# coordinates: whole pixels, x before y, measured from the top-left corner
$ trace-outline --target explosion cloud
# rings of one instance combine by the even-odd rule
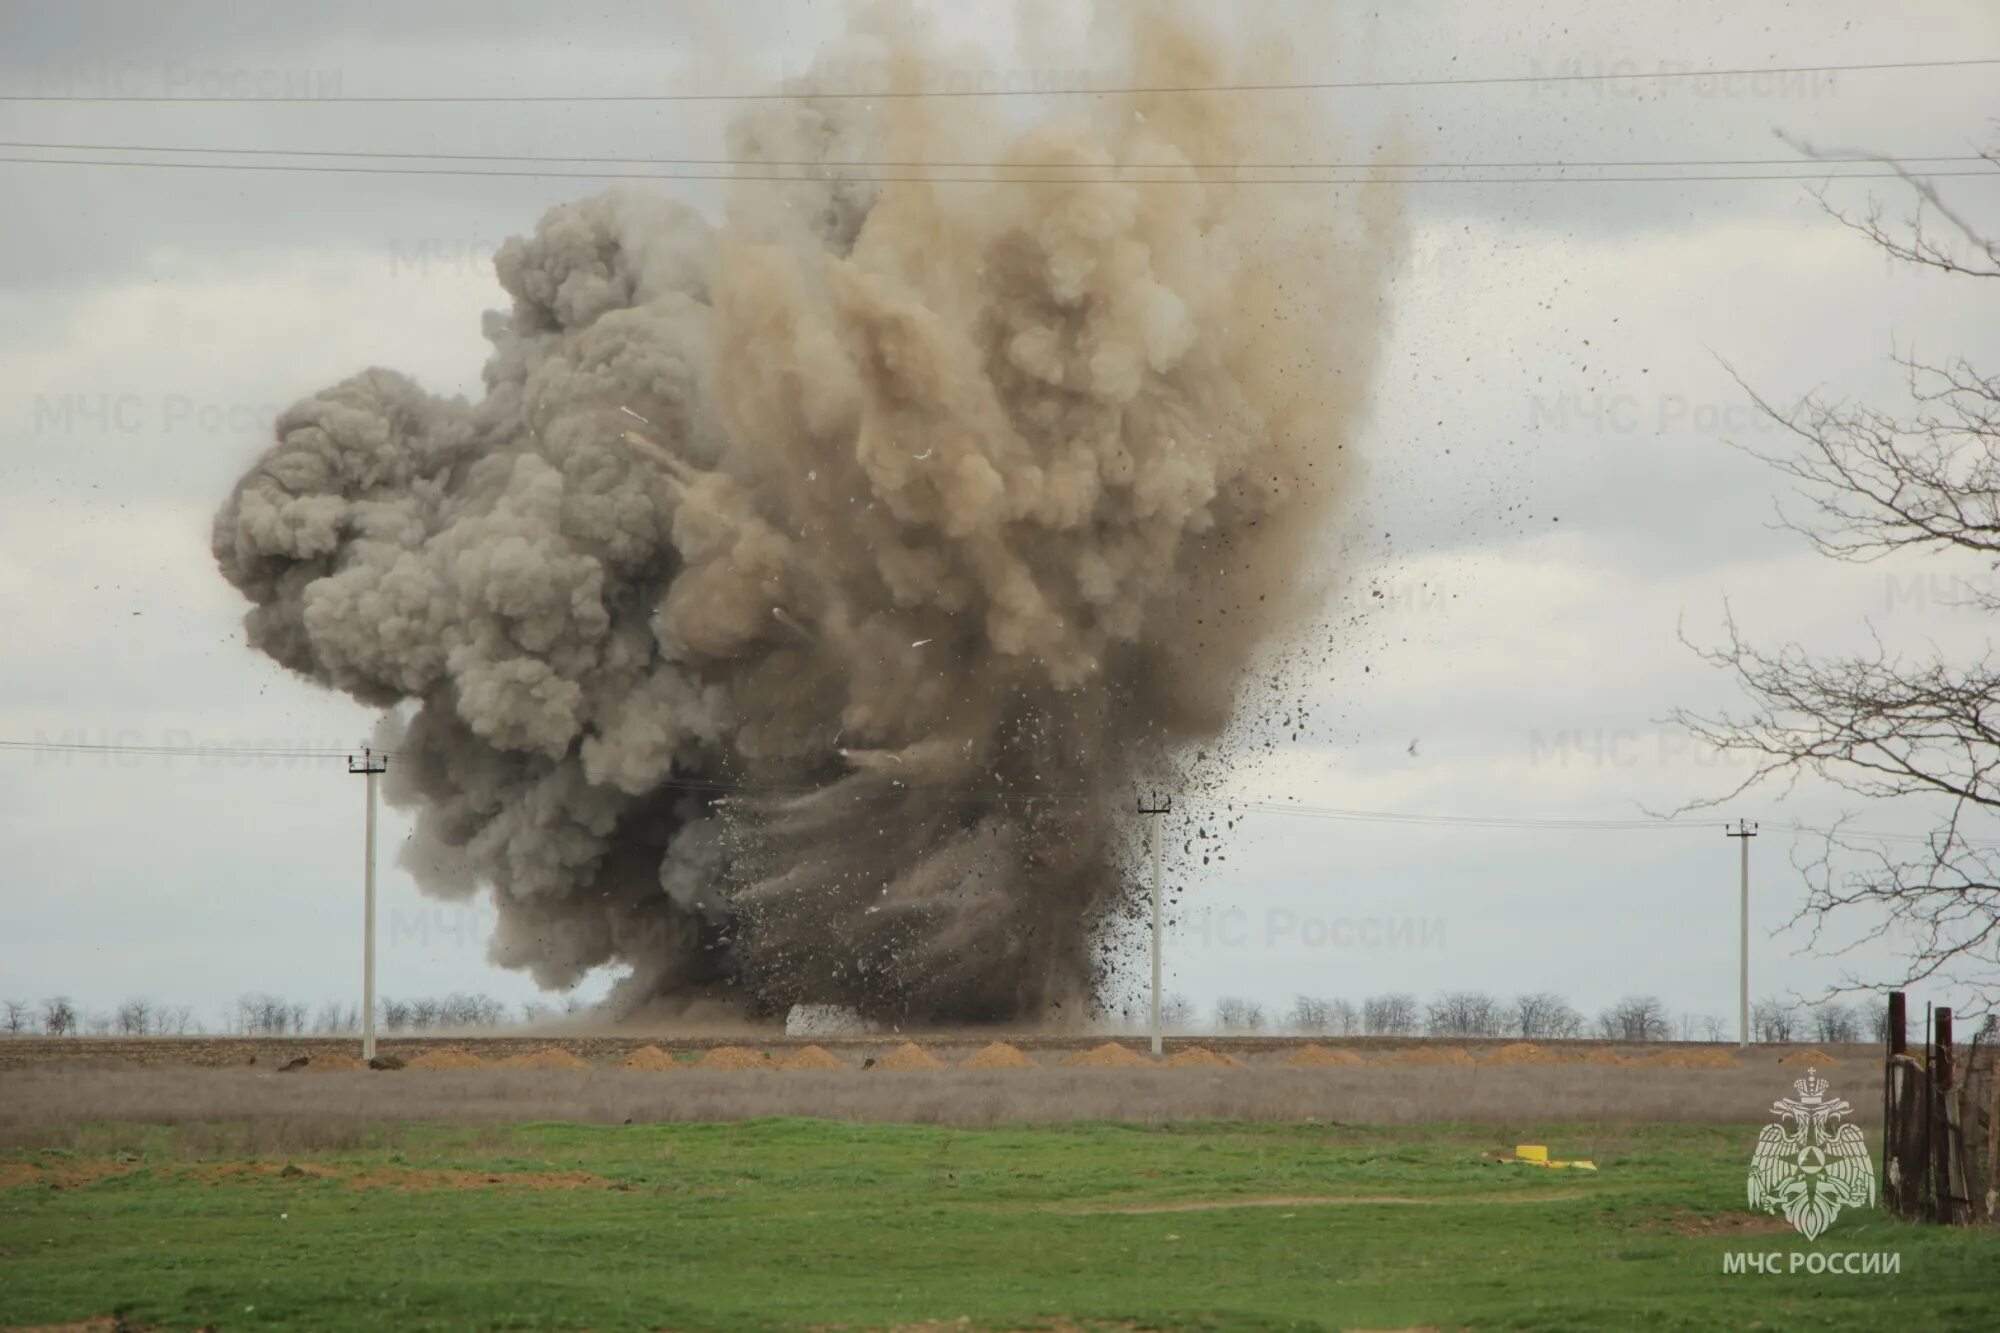
[[[281,664],[389,713],[389,795],[419,821],[405,861],[432,894],[492,893],[500,913],[494,958],[560,988],[602,963],[626,965],[625,1004],[719,999],[749,1012],[831,1002],[898,1019],[1034,1018],[1091,998],[1096,943],[1126,893],[1117,831],[1140,776],[1227,723],[1256,647],[1316,603],[1304,553],[1352,482],[1347,446],[1364,410],[1399,231],[1389,191],[1241,185],[1226,164],[1299,158],[1325,142],[1256,95],[1140,93],[1073,99],[1025,134],[979,99],[790,97],[738,116],[727,145],[746,173],[813,178],[732,183],[720,223],[679,202],[626,189],[555,208],[494,261],[513,309],[488,316],[484,399],[439,399],[393,371],[372,368],[293,406],[217,518],[213,546],[223,574],[249,598],[248,641]],[[1125,86],[1155,89],[1269,81],[1273,68],[1148,8],[1099,16],[1126,51]],[[923,40],[886,8],[823,59],[908,76]],[[999,162],[977,172],[842,168],[839,163]]]

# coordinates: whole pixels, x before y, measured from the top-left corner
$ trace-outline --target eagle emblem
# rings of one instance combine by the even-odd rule
[[[1772,1103],[1778,1122],[1765,1126],[1759,1134],[1748,1180],[1749,1206],[1767,1214],[1779,1212],[1810,1241],[1825,1231],[1843,1208],[1873,1206],[1876,1196],[1876,1176],[1865,1139],[1857,1125],[1837,1123],[1853,1110],[1844,1099],[1826,1097],[1829,1083],[1810,1068],[1805,1078],[1795,1081],[1796,1098],[1786,1097]]]

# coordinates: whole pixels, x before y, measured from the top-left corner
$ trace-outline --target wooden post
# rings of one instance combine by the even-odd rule
[[[1931,1168],[1935,1201],[1935,1220],[1941,1225],[1951,1225],[1957,1220],[1958,1196],[1963,1193],[1962,1174],[1954,1170],[1957,1164],[1957,1118],[1954,1112],[1956,1099],[1953,1095],[1953,1010],[1949,1007],[1938,1007],[1934,1013],[1931,1057],[1928,1070],[1932,1092],[1931,1141]]]
[[[1888,994],[1887,1052],[1890,1057],[1907,1054],[1907,1013],[1905,992],[1893,991]]]

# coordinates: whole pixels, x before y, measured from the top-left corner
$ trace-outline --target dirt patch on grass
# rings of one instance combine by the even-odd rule
[[[644,1071],[658,1071],[678,1069],[680,1064],[671,1053],[657,1046],[648,1044],[633,1051],[621,1061],[618,1067],[625,1070]]]
[[[968,1069],[1032,1069],[1037,1067],[1036,1062],[1018,1048],[1006,1042],[992,1042],[961,1062],[960,1067]]]
[[[336,1052],[327,1052],[310,1056],[303,1064],[297,1066],[296,1072],[316,1074],[329,1073],[365,1072],[369,1069],[368,1063],[354,1056]]]
[[[1836,1065],[1840,1062],[1833,1056],[1816,1049],[1808,1049],[1789,1054],[1780,1058],[1778,1064],[1788,1066],[1808,1065],[1817,1066],[1829,1066]]]
[[[873,1067],[880,1070],[895,1071],[932,1071],[944,1069],[946,1065],[921,1047],[907,1041],[876,1061]]]
[[[1208,1211],[1249,1208],[1386,1205],[1424,1207],[1442,1206],[1520,1204],[1569,1201],[1587,1196],[1581,1190],[1535,1193],[1427,1198],[1410,1196],[1265,1196],[1090,1207],[1063,1210],[1078,1215],[1132,1215]]]
[[[1130,1068],[1155,1067],[1150,1059],[1118,1043],[1108,1042],[1094,1048],[1073,1053],[1063,1059],[1062,1063],[1065,1067],[1086,1068]]]
[[[0,1162],[0,1188],[35,1186],[56,1189],[76,1188],[130,1173],[138,1168],[136,1163],[85,1160],[46,1164],[19,1162]]]
[[[1500,1047],[1485,1055],[1480,1063],[1496,1065],[1546,1065],[1560,1063],[1560,1056],[1533,1042],[1515,1042]]]
[[[549,1047],[541,1050],[510,1056],[498,1062],[498,1067],[513,1069],[583,1071],[591,1068],[588,1063],[572,1053],[557,1047]]]
[[[617,1182],[585,1172],[491,1172],[452,1168],[371,1167],[349,1170],[316,1163],[284,1163],[261,1161],[198,1163],[177,1173],[182,1180],[211,1187],[279,1180],[306,1183],[333,1181],[355,1190],[425,1191],[501,1188],[542,1191],[615,1188]]]
[[[1725,1052],[1717,1050],[1669,1050],[1640,1058],[1629,1062],[1639,1066],[1687,1069],[1731,1069],[1740,1067],[1740,1062]]]
[[[462,1070],[491,1068],[491,1063],[483,1057],[460,1048],[448,1047],[428,1050],[412,1058],[406,1063],[405,1068],[421,1070]]]
[[[1469,1067],[1475,1063],[1464,1048],[1416,1046],[1386,1057],[1381,1063],[1403,1065]]]
[[[740,1046],[722,1046],[711,1049],[698,1061],[699,1068],[725,1070],[766,1070],[774,1067],[770,1058],[762,1051]]]
[[[799,1048],[776,1062],[776,1067],[781,1070],[791,1071],[834,1070],[848,1070],[852,1068],[849,1063],[818,1045],[814,1044]]]
[[[1218,1054],[1204,1047],[1194,1046],[1177,1052],[1163,1061],[1166,1066],[1178,1068],[1241,1068],[1243,1062],[1230,1056]]]
[[[1790,1233],[1794,1227],[1781,1216],[1747,1213],[1728,1213],[1713,1215],[1678,1213],[1652,1223],[1648,1229],[1668,1232],[1675,1235],[1689,1237],[1742,1235],[1774,1235]]]
[[[1321,1068],[1358,1066],[1365,1063],[1359,1056],[1349,1051],[1314,1044],[1301,1047],[1290,1053],[1283,1061],[1284,1066],[1290,1068]]]

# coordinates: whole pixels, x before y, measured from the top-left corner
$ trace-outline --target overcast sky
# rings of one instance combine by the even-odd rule
[[[1618,818],[1721,794],[1738,778],[1658,721],[1675,705],[1715,706],[1731,694],[1676,636],[1712,642],[1727,605],[1751,637],[1835,652],[1877,632],[1894,648],[1983,649],[1988,627],[1945,601],[1958,568],[1934,559],[1864,567],[1829,564],[1771,523],[1779,479],[1731,444],[1775,443],[1729,370],[1779,402],[1807,392],[1896,403],[1892,350],[1985,354],[1997,326],[1976,285],[1892,267],[1792,181],[1409,186],[1411,238],[1364,450],[1368,480],[1324,545],[1346,582],[1305,637],[1313,726],[1234,776],[1236,796],[1372,811],[1538,818]],[[435,392],[478,393],[481,311],[501,303],[490,251],[593,180],[151,169],[0,162],[10,219],[0,269],[0,739],[143,745],[346,746],[369,731],[369,711],[290,676],[242,645],[240,601],[207,552],[211,515],[287,403],[371,364],[406,370]],[[803,70],[844,13],[839,4],[332,6],[12,5],[0,14],[0,94],[222,98],[198,103],[0,101],[8,143],[612,156],[719,157],[727,106],[682,103],[387,105],[363,96],[761,90]],[[1656,993],[1678,1012],[1735,1015],[1737,848],[1717,827],[1631,832],[1453,829],[1249,814],[1217,863],[1189,868],[1168,950],[1169,987],[1206,1009],[1225,994],[1284,1008],[1295,994],[1558,990],[1588,1012],[1630,993]],[[339,762],[0,753],[0,997],[69,993],[92,1010],[140,993],[214,1016],[246,990],[318,1001],[352,996],[359,968],[361,785]],[[1992,68],[1284,92],[1366,149],[1390,143],[1418,162],[1767,160],[1791,155],[1775,135],[1910,157],[1963,155],[1995,143]],[[2000,11],[1985,3],[1578,3],[1342,5],[1297,57],[1314,81],[1609,73],[2000,56]],[[1892,944],[1833,960],[1801,953],[1802,841],[1778,823],[1921,830],[1926,815],[1804,787],[1750,795],[1714,813],[1765,822],[1752,850],[1755,993],[1812,995],[1847,971],[1880,972]],[[489,912],[426,900],[393,862],[406,820],[383,819],[382,991],[535,999],[533,984],[484,961]],[[986,3],[939,6],[967,55],[937,66],[942,87],[986,60],[1008,78],[1086,86],[1108,76],[1071,10]],[[1896,181],[1831,184],[1835,203],[1907,210]],[[1969,178],[1939,183],[1974,216],[2000,217],[2000,186]],[[74,149],[4,147],[0,157],[77,158]],[[712,209],[711,185],[658,185]]]

